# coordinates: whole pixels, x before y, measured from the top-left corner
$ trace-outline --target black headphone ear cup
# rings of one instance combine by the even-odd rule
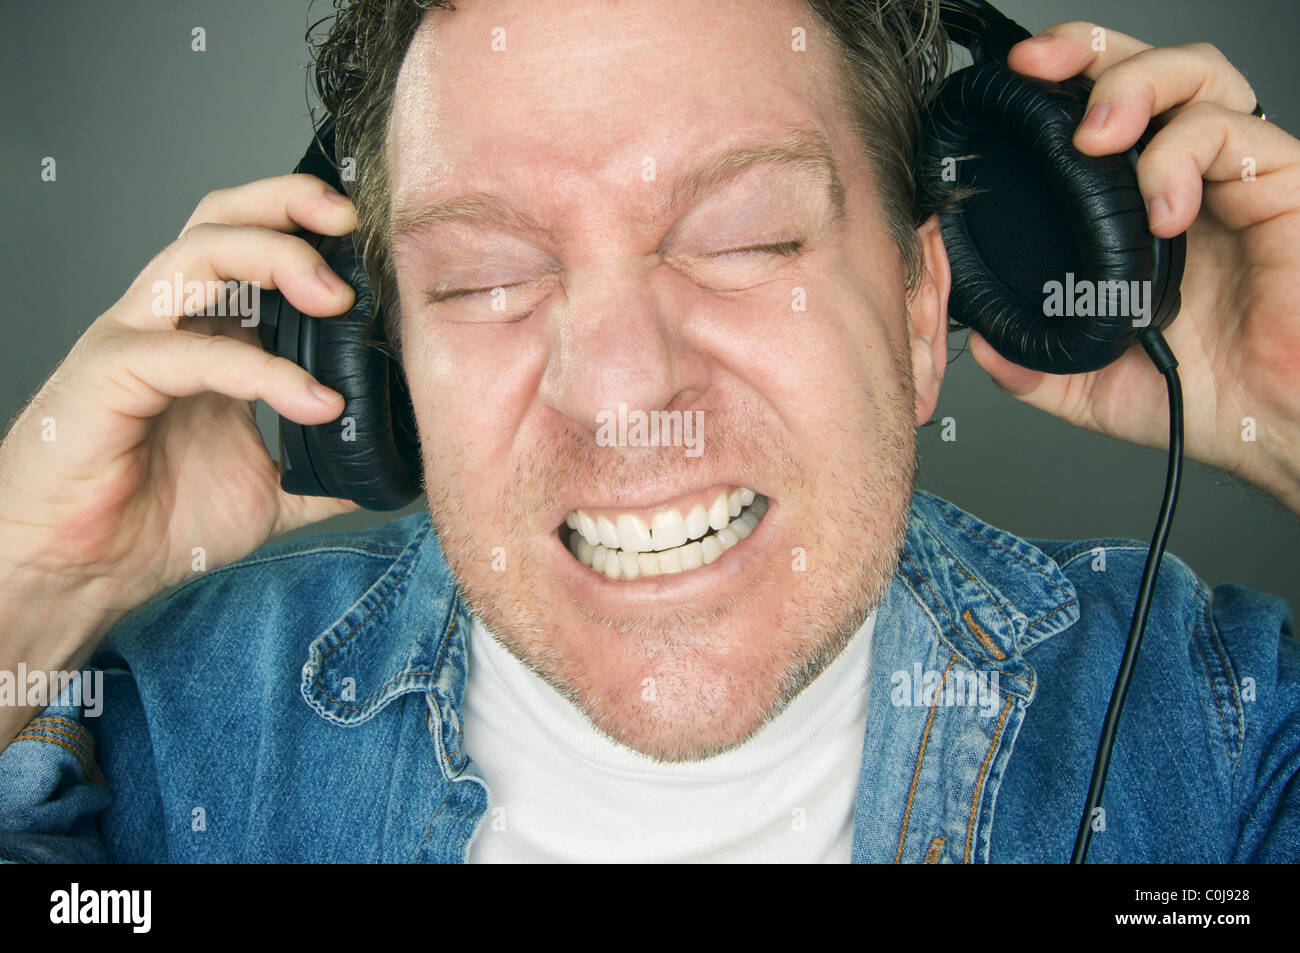
[[[348,235],[321,249],[329,266],[354,289],[357,298],[349,312],[337,317],[303,318],[314,325],[316,377],[345,396],[346,405],[341,417],[323,426],[307,428],[312,468],[328,494],[352,500],[371,510],[392,510],[406,505],[422,492],[419,444],[411,403],[400,367],[380,346],[383,334],[379,321],[372,321],[375,296]]]
[[[998,352],[1019,365],[1055,374],[1091,371],[1111,363],[1134,344],[1146,321],[1158,327],[1168,261],[1157,262],[1157,240],[1152,236],[1130,155],[1084,156],[1073,147],[1072,138],[1086,106],[1088,83],[1045,84],[991,63],[979,63],[951,75],[928,111],[924,152],[925,174],[978,190],[954,211],[941,213],[940,225],[953,276],[949,313],[953,319],[980,332]],[[1077,315],[1069,292],[1075,283],[1087,281],[1105,290],[1117,287],[1100,282],[1124,282],[1125,307],[1115,297],[1103,303],[1093,298],[1092,315]],[[1060,282],[1059,309],[1049,306],[1049,282]],[[1142,299],[1150,310],[1138,313]]]

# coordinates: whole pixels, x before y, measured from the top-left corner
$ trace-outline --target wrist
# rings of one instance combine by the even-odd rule
[[[74,579],[0,562],[0,610],[5,620],[5,636],[0,641],[0,670],[13,670],[13,664],[22,659],[30,669],[34,666],[54,670],[78,668],[87,660],[98,642],[125,613],[112,596],[113,586],[103,579]]]
[[[87,664],[97,644],[123,613],[104,608],[91,597],[88,588],[29,570],[7,566],[0,573],[0,605],[6,624],[0,643],[0,675],[12,688],[0,702],[0,751],[4,750],[23,728],[46,707],[55,702],[53,686],[41,679],[54,672],[58,685],[65,685]],[[33,705],[33,678],[38,690],[44,690]]]
[[[1225,467],[1239,477],[1266,492],[1285,506],[1294,514],[1300,517],[1300,440],[1289,438],[1278,432],[1278,428],[1265,425],[1244,417],[1236,436],[1239,442],[1233,465]]]

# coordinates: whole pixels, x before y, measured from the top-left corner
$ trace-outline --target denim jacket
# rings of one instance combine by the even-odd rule
[[[271,544],[238,563],[203,574],[136,609],[112,630],[88,665],[104,674],[101,714],[55,703],[30,723],[0,757],[0,859],[12,861],[251,861],[462,862],[488,807],[487,789],[461,737],[470,620],[427,516],[420,513],[367,530]],[[858,862],[1062,862],[1069,857],[1146,553],[1146,543],[1111,538],[1072,542],[1022,539],[992,527],[929,493],[915,491],[899,568],[879,609],[872,651],[869,706],[854,819],[853,859]],[[1279,861],[1300,859],[1300,649],[1286,601],[1231,584],[1209,590],[1179,559],[1166,556],[1118,736],[1089,861]]]

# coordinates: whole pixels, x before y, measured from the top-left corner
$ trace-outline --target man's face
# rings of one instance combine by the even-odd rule
[[[849,125],[832,64],[834,51],[812,11],[797,2],[479,2],[427,16],[409,50],[397,86],[388,148],[404,358],[422,440],[430,509],[448,560],[474,611],[510,650],[576,704],[610,737],[656,758],[675,760],[705,757],[745,740],[829,664],[881,597],[895,567],[912,487],[915,422],[929,419],[941,374],[946,263],[909,306],[899,252],[885,229],[870,169]],[[648,446],[631,430],[620,446],[618,420],[638,412],[674,411],[700,426],[694,446]],[[717,530],[723,498],[742,488],[758,494],[748,533]],[[585,528],[620,566],[591,569],[565,543]],[[924,232],[931,258],[943,258],[932,222]],[[807,51],[792,49],[795,27],[807,31]]]

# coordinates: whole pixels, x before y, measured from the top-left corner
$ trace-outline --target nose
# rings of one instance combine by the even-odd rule
[[[550,315],[550,351],[541,389],[544,403],[594,435],[601,412],[617,412],[620,404],[641,411],[686,409],[706,389],[707,373],[702,355],[688,341],[678,317],[682,309],[672,307],[671,280],[656,259],[633,264],[612,265],[572,272],[565,282],[565,299]]]

